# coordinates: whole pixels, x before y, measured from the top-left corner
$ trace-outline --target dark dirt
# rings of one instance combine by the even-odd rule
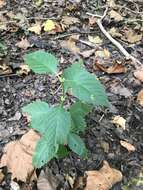
[[[103,160],[107,160],[112,166],[121,171],[124,177],[122,182],[116,185],[111,190],[119,190],[133,178],[138,176],[143,170],[143,114],[141,106],[137,104],[136,99],[138,93],[143,85],[133,77],[134,68],[130,63],[125,61],[123,56],[119,52],[101,33],[97,25],[92,30],[88,24],[88,16],[84,13],[89,12],[102,14],[105,6],[106,2],[101,0],[81,1],[78,5],[74,4],[74,9],[69,11],[69,6],[73,6],[72,1],[45,1],[39,9],[34,6],[32,1],[15,1],[7,0],[6,4],[1,11],[5,15],[11,11],[15,14],[19,13],[27,18],[19,25],[19,21],[8,24],[8,30],[0,32],[0,39],[6,43],[8,54],[1,57],[1,63],[10,66],[12,70],[12,74],[4,74],[0,75],[0,157],[5,144],[11,141],[19,138],[28,131],[26,118],[22,115],[21,108],[32,101],[39,99],[46,101],[51,104],[58,103],[61,91],[56,92],[57,86],[57,82],[51,77],[43,75],[38,75],[31,73],[26,76],[18,76],[16,73],[23,61],[22,57],[26,52],[30,52],[39,49],[44,49],[53,53],[59,58],[64,58],[60,68],[61,69],[72,63],[80,57],[62,48],[59,43],[65,38],[60,38],[60,34],[50,35],[45,32],[39,35],[27,32],[27,28],[30,24],[35,22],[35,18],[51,18],[55,20],[60,20],[62,16],[68,14],[79,18],[81,22],[68,28],[63,34],[75,33],[79,33],[82,39],[86,39],[90,32],[100,36],[103,40],[102,47],[110,49],[111,55],[110,62],[115,59],[124,61],[128,69],[127,73],[122,74],[110,75],[106,74],[101,71],[96,71],[93,69],[94,61],[94,55],[84,60],[85,65],[90,72],[94,72],[101,80],[105,86],[112,108],[108,110],[98,108],[87,117],[88,127],[86,134],[82,135],[89,151],[89,156],[87,160],[83,160],[73,153],[63,159],[51,161],[48,166],[52,171],[60,180],[59,189],[70,189],[69,183],[64,179],[66,175],[79,177],[83,175],[86,170],[93,170],[98,169],[102,166]],[[143,3],[134,3],[130,1],[115,1],[121,8],[121,13],[128,18],[141,19],[141,15],[133,13],[143,11]],[[143,47],[141,41],[133,45],[120,41],[126,49],[141,61],[143,61],[142,51]],[[118,27],[121,32],[125,26],[133,28],[140,25],[141,23],[128,24],[123,22],[119,23],[115,23],[108,18],[105,18],[104,25],[108,29],[114,26]],[[127,120],[125,132],[111,123],[112,116],[119,115]],[[32,46],[26,50],[22,50],[15,45],[23,37],[27,38]],[[134,145],[137,151],[130,153],[124,148],[120,146],[120,140],[125,140]],[[11,175],[7,174],[0,188],[4,190],[10,189],[9,184]],[[121,93],[113,84],[117,84],[122,88],[126,91]],[[89,49],[88,46],[78,43],[79,47],[83,50]],[[29,187],[24,186],[25,189],[30,189],[30,184]],[[53,39],[59,35],[59,39]],[[16,28],[15,32],[11,31]]]

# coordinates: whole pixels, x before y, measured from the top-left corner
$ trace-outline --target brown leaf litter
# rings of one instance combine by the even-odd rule
[[[12,179],[17,178],[15,179],[23,181],[25,182],[31,179],[31,177],[35,178],[36,176],[34,168],[32,164],[32,156],[37,142],[40,138],[40,137],[35,131],[31,129],[29,132],[22,136],[20,140],[14,141],[7,144],[4,149],[4,153],[0,161],[0,167],[2,167],[7,166],[8,170],[12,173]]]
[[[46,168],[45,172],[43,169],[41,172],[38,179],[37,184],[37,189],[40,190],[56,190],[59,183],[55,176],[54,176],[50,170]]]
[[[137,98],[137,102],[142,106],[143,106],[143,89],[141,89],[138,94]]]
[[[86,172],[87,178],[87,182],[86,186],[84,190],[107,190],[111,189],[113,185],[122,180],[122,173],[120,171],[110,167],[107,161],[104,161],[103,166],[99,171],[88,171]]]
[[[125,141],[121,140],[120,142],[121,146],[122,146],[128,150],[130,152],[134,152],[135,151],[135,147],[131,144]]]
[[[135,69],[134,75],[139,81],[143,82],[143,66],[141,67],[136,70]]]

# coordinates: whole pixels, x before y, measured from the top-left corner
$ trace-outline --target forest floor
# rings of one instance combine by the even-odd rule
[[[60,59],[60,69],[64,68],[81,58],[84,60],[85,67],[92,73],[96,74],[100,81],[104,84],[109,100],[113,106],[109,109],[98,108],[88,115],[87,119],[88,127],[86,134],[82,134],[89,152],[88,159],[84,160],[72,152],[65,158],[57,160],[52,160],[43,170],[47,168],[51,171],[53,175],[57,176],[60,182],[57,189],[76,189],[76,187],[71,187],[69,178],[83,176],[85,171],[100,169],[105,159],[113,167],[121,171],[123,176],[123,180],[112,188],[112,190],[137,190],[142,189],[143,178],[143,113],[142,109],[143,103],[143,88],[142,84],[143,80],[143,70],[138,62],[143,62],[143,1],[117,0],[89,0],[73,0],[67,1],[63,0],[43,1],[37,0],[33,1],[28,0],[24,1],[10,0],[5,1],[0,0],[0,156],[3,155],[4,146],[9,142],[18,139],[29,130],[26,119],[22,114],[21,108],[32,101],[38,99],[46,101],[51,104],[56,104],[59,100],[59,94],[57,91],[56,81],[46,75],[39,75],[26,71],[20,66],[24,64],[23,55],[36,50],[42,49],[55,54]],[[114,39],[116,39],[130,54],[139,60],[133,63],[131,60],[127,60],[120,50],[102,33],[96,22],[99,17],[94,17],[90,14],[98,15],[102,15],[108,6],[107,12],[102,22],[103,26]],[[0,186],[0,190],[6,190],[10,189],[11,175],[6,169],[0,169],[0,171],[4,176]],[[17,182],[22,190],[36,189],[36,183],[27,183]],[[56,25],[55,29],[44,28],[43,23],[48,19],[52,20]],[[129,143],[134,146],[135,150],[131,151],[121,145],[121,140]],[[125,120],[125,125],[119,123],[119,125],[113,123],[114,116],[120,116],[121,120]],[[38,176],[41,170],[37,170]]]

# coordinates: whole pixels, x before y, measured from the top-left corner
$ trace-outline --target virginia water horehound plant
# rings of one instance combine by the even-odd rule
[[[91,110],[95,106],[109,106],[109,104],[104,88],[96,76],[88,72],[84,67],[81,61],[75,63],[70,66],[66,69],[59,76],[57,67],[58,65],[58,60],[54,55],[41,50],[39,51],[33,52],[25,55],[24,58],[25,62],[30,68],[34,72],[40,74],[51,74],[58,78],[61,84],[62,94],[59,104],[50,106],[46,102],[40,101],[36,101],[29,104],[23,108],[23,112],[29,113],[31,120],[30,127],[40,133],[41,137],[37,143],[33,157],[33,165],[37,168],[39,168],[49,161],[54,157],[58,158],[67,154],[69,149],[73,151],[79,155],[85,157],[87,156],[87,151],[84,143],[79,134],[85,131],[86,127],[85,117]],[[69,91],[75,97],[77,101],[68,107],[64,105],[66,96]]]

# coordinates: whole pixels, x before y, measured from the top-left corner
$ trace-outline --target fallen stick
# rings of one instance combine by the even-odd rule
[[[106,10],[104,12],[103,16],[98,15],[98,18],[101,17],[99,18],[101,19],[97,19],[97,24],[100,29],[102,32],[112,43],[113,44],[116,46],[125,57],[128,61],[129,59],[132,60],[132,61],[136,68],[140,67],[137,65],[140,65],[141,67],[142,63],[140,61],[126,51],[126,49],[116,40],[107,32],[102,23],[102,21],[106,15],[108,10],[108,8],[106,8]],[[95,15],[91,13],[88,13],[86,14],[94,17],[97,17],[97,15]]]

